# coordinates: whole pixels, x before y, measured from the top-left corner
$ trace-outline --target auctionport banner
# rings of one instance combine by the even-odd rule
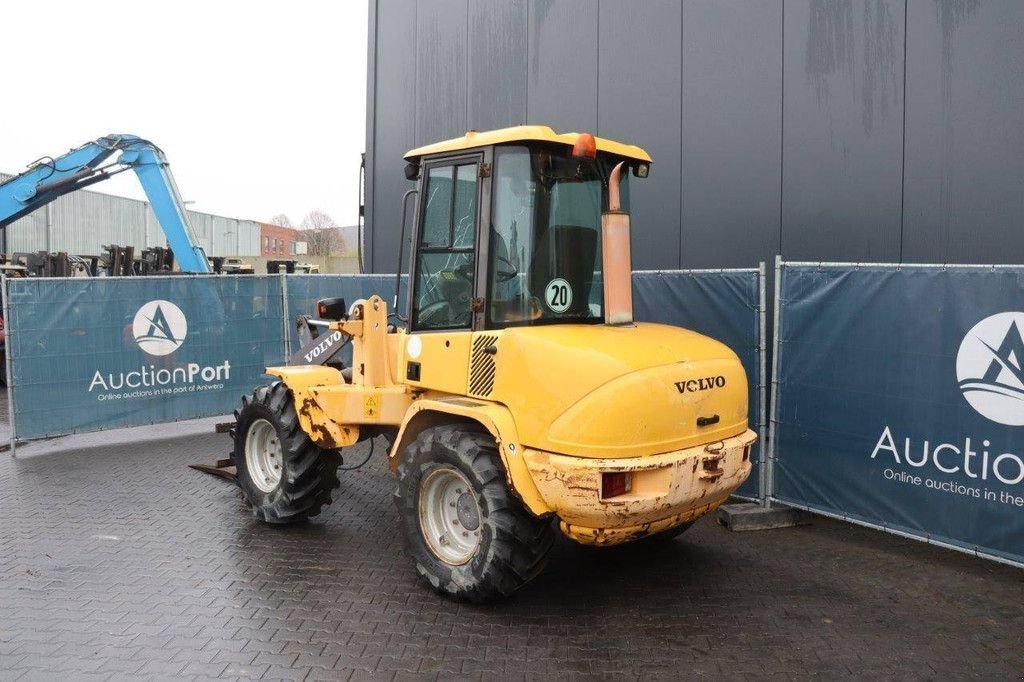
[[[177,276],[173,277],[39,279],[8,279],[8,351],[11,355],[15,435],[22,439],[173,421],[231,413],[242,394],[265,381],[264,367],[283,362],[283,323],[281,277],[271,276],[218,277]]]
[[[803,506],[1005,560],[1024,562],[1024,269],[1006,268],[883,266],[846,267],[784,264],[782,270],[775,407],[775,499]]]

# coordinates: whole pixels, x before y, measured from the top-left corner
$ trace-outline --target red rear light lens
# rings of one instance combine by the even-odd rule
[[[625,472],[606,472],[602,474],[602,484],[601,495],[602,499],[614,497],[628,493],[631,489],[631,481],[632,477],[631,473]]]

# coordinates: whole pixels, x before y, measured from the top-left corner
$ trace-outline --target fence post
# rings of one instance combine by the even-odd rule
[[[284,349],[283,363],[286,364],[291,356],[290,331],[290,317],[288,301],[288,284],[287,273],[280,273],[282,298],[282,317],[283,351]]]
[[[766,262],[760,261],[758,269],[758,390],[758,435],[760,442],[759,449],[760,453],[758,491],[759,501],[762,506],[768,506],[767,469],[768,448],[767,437],[767,358],[766,354],[767,346],[766,275]]]
[[[5,338],[5,357],[6,387],[8,402],[8,412],[10,432],[9,439],[9,446],[12,458],[16,459],[16,441],[14,413],[13,366],[10,326],[8,291],[8,276],[0,276],[0,297],[2,297],[2,308]]]
[[[781,255],[777,255],[775,262],[774,303],[774,324],[771,393],[771,412],[772,416],[769,420],[769,442],[766,489],[768,504],[773,499],[775,491],[775,475],[777,432],[778,396],[778,381],[780,361],[779,355],[781,332],[781,280],[784,264]]]

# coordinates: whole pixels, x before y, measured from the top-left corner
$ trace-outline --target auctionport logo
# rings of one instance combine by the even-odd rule
[[[153,356],[165,356],[177,350],[182,344],[187,334],[188,327],[186,317],[179,307],[167,300],[153,300],[143,305],[135,315],[133,323],[133,333],[135,341],[144,352]]]
[[[203,365],[197,362],[187,362],[170,367],[166,361],[159,365],[145,364],[129,371],[94,371],[87,391],[102,401],[122,400],[221,390],[230,379],[230,361],[226,359],[218,364]],[[154,300],[146,303],[135,314],[132,326],[134,340],[145,353],[151,356],[168,356],[182,346],[188,331],[187,319],[181,309],[171,301]]]
[[[990,420],[1008,426],[1024,426],[1024,326],[1024,312],[1003,312],[988,317],[976,324],[963,339],[957,356],[956,371],[960,389],[968,403],[980,414]]]

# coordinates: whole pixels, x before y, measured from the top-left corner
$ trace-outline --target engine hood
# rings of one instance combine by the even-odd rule
[[[493,390],[488,398],[506,404],[514,416],[521,442],[529,447],[550,452],[589,457],[625,457],[655,454],[715,441],[744,432],[747,426],[747,377],[736,355],[722,343],[688,330],[651,323],[639,323],[631,328],[602,325],[561,325],[514,328],[497,333]]]

